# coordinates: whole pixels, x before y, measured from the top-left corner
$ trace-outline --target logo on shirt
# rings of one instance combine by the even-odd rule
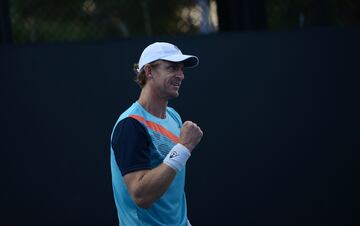
[[[171,159],[176,157],[180,155],[175,151],[174,151],[170,154],[169,158]]]

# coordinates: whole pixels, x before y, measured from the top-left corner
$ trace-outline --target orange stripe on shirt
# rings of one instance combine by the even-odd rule
[[[178,137],[172,133],[162,126],[158,124],[151,121],[146,120],[142,117],[137,115],[132,115],[134,114],[128,116],[144,123],[147,127],[165,136],[171,140],[175,143],[178,143]]]

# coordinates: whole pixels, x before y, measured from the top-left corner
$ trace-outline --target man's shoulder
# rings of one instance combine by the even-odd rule
[[[167,114],[176,121],[177,121],[180,127],[181,127],[182,124],[182,120],[179,114],[175,109],[171,107],[167,107]]]
[[[174,108],[167,106],[167,113],[175,115],[179,117],[181,116],[179,114]]]
[[[117,120],[114,126],[113,130],[113,132],[115,128],[122,124],[122,123],[119,122],[132,121],[134,120],[127,120],[128,118],[132,118],[129,116],[134,115],[139,115],[139,111],[140,112],[135,102],[120,115]]]
[[[137,115],[141,114],[141,112],[138,106],[135,101],[135,103],[134,103],[120,115],[119,120],[120,121],[130,116],[131,115]]]

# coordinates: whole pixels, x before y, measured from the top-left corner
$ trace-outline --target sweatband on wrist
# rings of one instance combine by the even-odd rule
[[[178,172],[184,167],[188,159],[191,155],[190,151],[183,145],[179,143],[172,148],[163,161],[165,164],[174,169]]]

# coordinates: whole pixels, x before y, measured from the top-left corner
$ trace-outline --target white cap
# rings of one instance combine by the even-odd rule
[[[146,47],[142,53],[138,64],[139,68],[138,67],[138,72],[147,64],[157,60],[165,60],[173,62],[182,62],[184,63],[184,67],[193,67],[197,66],[199,62],[198,57],[191,55],[183,55],[179,48],[172,44],[164,42],[156,42]]]

